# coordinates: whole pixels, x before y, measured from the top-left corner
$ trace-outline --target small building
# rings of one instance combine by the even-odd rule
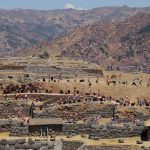
[[[42,135],[43,133],[47,135],[50,135],[51,130],[52,131],[56,131],[54,132],[58,133],[62,132],[63,120],[62,118],[32,118],[34,119],[30,119],[29,124],[29,133],[32,134],[38,133],[38,134]]]

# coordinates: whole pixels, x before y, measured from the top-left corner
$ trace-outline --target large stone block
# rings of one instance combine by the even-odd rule
[[[49,149],[54,147],[54,143],[52,142],[48,142],[48,147]]]
[[[22,148],[22,144],[20,144],[16,143],[15,145],[15,149],[21,149]]]
[[[31,145],[28,143],[26,143],[22,145],[22,148],[25,149],[31,149]]]
[[[21,139],[17,140],[17,143],[20,144],[24,144],[26,141],[25,137],[24,139]]]
[[[42,150],[48,150],[48,147],[47,146],[43,146],[39,149]]]
[[[9,143],[8,142],[6,139],[1,139],[0,142],[1,145],[5,145]]]
[[[1,145],[0,143],[0,150],[5,150],[5,145]]]
[[[16,144],[18,140],[9,140],[8,143],[10,145],[15,145]]]
[[[41,143],[36,143],[32,144],[31,148],[35,150],[38,149],[42,148],[41,147]]]
[[[5,150],[10,150],[10,148],[9,144],[6,144],[5,146]]]

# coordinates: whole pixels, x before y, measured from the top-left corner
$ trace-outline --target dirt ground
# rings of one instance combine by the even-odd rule
[[[89,89],[88,77],[78,78],[77,78],[75,83],[73,78],[68,80],[71,82],[67,82],[67,79],[60,80],[59,82],[48,82],[48,78],[46,81],[46,82],[39,81],[33,81],[36,82],[40,82],[43,86],[44,89],[46,89],[50,90],[52,86],[53,93],[59,93],[60,90],[66,91],[69,89],[72,93],[75,86],[77,89],[78,90],[84,92],[82,93],[87,93],[91,92],[94,93],[99,93],[106,96],[111,96],[116,99],[128,97],[129,98],[131,102],[133,102],[137,100],[137,98],[146,98],[148,101],[150,98],[150,87],[147,87],[147,84],[150,77],[150,75],[146,74],[138,73],[139,74],[134,73],[114,72],[104,72],[104,78],[99,78],[99,80],[97,84],[96,82],[96,78],[92,77],[90,77],[91,86]],[[142,85],[139,85],[137,80],[136,82],[137,84],[137,86],[133,85],[131,85],[134,79],[137,78],[141,78],[142,75]],[[117,83],[117,85],[110,84],[108,87],[106,80],[106,76],[110,76],[109,77],[109,80],[118,82]],[[1,83],[5,81],[6,82],[16,82],[11,79],[7,79],[3,80],[0,80]],[[126,85],[122,84],[118,84],[119,80],[121,82],[121,83],[126,81],[129,83]],[[118,76],[114,79],[110,78],[113,75]],[[9,72],[0,72],[0,75],[8,73]],[[79,82],[81,78],[85,80],[85,82]],[[119,79],[118,77],[121,74],[121,78]],[[20,72],[19,75],[24,74]],[[14,75],[16,74],[14,73],[13,73]]]
[[[148,80],[150,77],[150,75],[144,74],[125,73],[115,72],[104,72],[105,77],[106,76],[108,75],[110,76],[114,74],[118,76],[120,74],[122,75],[121,82],[128,81],[128,85],[118,84],[114,86],[112,84],[108,86],[106,80],[106,78],[100,78],[98,83],[96,83],[96,78],[91,78],[90,80],[92,84],[91,88],[89,88],[88,78],[78,78],[76,82],[74,82],[74,79],[70,79],[70,82],[65,81],[67,80],[62,80],[58,83],[59,82],[51,82],[49,83],[47,82],[43,84],[45,88],[49,89],[50,86],[52,86],[55,93],[59,92],[60,89],[64,90],[65,92],[68,88],[72,93],[75,86],[79,91],[83,91],[85,93],[91,92],[100,93],[103,95],[107,96],[111,96],[116,99],[123,97],[123,98],[127,96],[130,100],[132,102],[136,101],[138,97],[139,98],[143,98],[150,99],[150,88],[147,87]],[[131,85],[133,81],[133,79],[138,78],[140,78],[141,74],[143,78],[143,82],[142,85],[136,85],[138,86]],[[85,82],[82,83],[78,81],[81,79],[85,79]],[[118,82],[119,82],[119,79],[112,79],[114,80]],[[112,80],[111,78],[110,80]]]

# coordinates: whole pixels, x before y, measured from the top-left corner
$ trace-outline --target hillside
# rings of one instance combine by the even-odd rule
[[[49,11],[31,10],[13,9],[15,10],[0,10],[0,56],[12,56],[17,54],[21,52],[24,53],[24,50],[28,47],[37,45],[37,43],[41,43],[43,41],[50,41],[56,37],[64,36],[68,32],[75,27],[81,27],[103,20],[113,22],[122,21],[135,15],[140,12],[150,12],[150,11],[149,7],[145,8],[130,8],[126,6],[122,6],[124,7],[114,7],[98,8],[90,10],[75,10],[71,9],[63,10],[53,10]]]
[[[149,48],[150,42],[150,14],[146,13],[140,13],[131,18],[119,23],[118,22],[114,23],[105,21],[96,23],[92,25],[88,25],[85,27],[76,29],[65,36],[52,41],[48,47],[43,47],[51,53],[54,51],[59,55],[72,58],[85,60],[87,61],[96,63],[105,68],[110,70],[114,69],[121,70],[144,70],[144,72],[150,72],[149,64],[150,52],[150,46]]]

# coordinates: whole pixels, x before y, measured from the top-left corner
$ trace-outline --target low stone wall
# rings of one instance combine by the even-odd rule
[[[103,126],[92,126],[91,128],[91,132],[89,136],[92,139],[96,138],[105,139],[115,138],[126,137],[140,136],[144,127],[143,125],[134,125],[136,126],[132,125],[126,124],[123,126],[117,126],[113,125],[105,126],[103,129]]]
[[[67,110],[65,112],[67,111],[68,112],[66,113],[63,112],[61,111],[56,110],[54,111],[51,110],[51,107],[48,107],[49,104],[45,104],[42,109],[42,110],[39,111],[39,108],[36,108],[33,112],[34,119],[35,118],[45,118],[56,117],[60,117],[64,118],[68,115],[66,114],[69,113],[72,113],[72,110]],[[101,117],[106,118],[110,118],[114,115],[113,114],[114,105],[103,105],[105,106],[99,109],[92,110],[81,112],[83,111],[77,112],[78,114],[77,118],[84,118],[86,114],[88,116],[93,116],[95,117],[97,115],[101,115]],[[69,98],[72,100],[74,99]]]
[[[117,146],[84,146],[78,149],[79,150],[141,150],[139,146],[131,146],[127,145],[123,146],[119,146],[115,145]]]
[[[35,112],[34,110],[33,117],[34,118],[59,118],[60,116],[56,114],[53,114],[50,109],[50,112],[49,110],[45,110],[41,112],[40,112],[36,110]]]
[[[11,139],[9,140],[5,139],[1,139],[0,142],[0,150],[34,150],[141,150],[143,149],[136,145],[131,146],[131,145],[114,145],[106,146],[108,145],[100,146],[89,146],[83,145],[83,143],[82,142],[74,141],[50,141],[46,139],[40,140],[41,139],[33,140],[32,139],[32,138],[27,139],[23,138],[24,139]]]
[[[16,124],[16,121],[11,119],[1,119],[0,122],[0,132],[6,132],[10,131],[14,124]]]
[[[138,120],[134,123],[136,124],[131,123],[117,124],[113,123],[115,124],[98,125],[94,125],[89,123],[85,124],[67,123],[63,124],[62,133],[63,131],[64,135],[72,135],[85,134],[89,134],[89,138],[92,139],[107,139],[116,138],[127,137],[140,136],[144,127],[144,123],[141,121]],[[29,126],[27,125],[23,126],[19,123],[18,122],[14,122],[11,127],[10,132],[10,136],[20,136],[18,137],[24,136],[28,136],[30,135],[29,130]]]
[[[0,112],[1,116],[0,114],[0,119],[13,118],[19,117],[18,116],[18,111],[19,111],[21,106],[22,106],[22,107],[20,114],[21,112],[22,116],[27,117],[29,116],[30,105],[29,107],[26,103],[26,101],[18,100],[2,100],[4,101],[0,101]]]
[[[103,118],[111,118],[112,117],[114,112],[113,113],[114,109],[114,105],[105,105],[105,107],[101,109],[95,110],[91,110],[86,112],[87,115],[97,115],[97,114],[101,116]]]
[[[19,124],[17,124],[11,128],[10,132],[10,136],[18,136],[19,137],[31,135],[29,133],[29,127],[27,126],[22,126]]]
[[[20,149],[25,150],[30,150],[28,149],[37,150],[54,150],[54,142],[45,140],[46,141],[40,141],[42,140],[35,141],[29,138],[28,140],[24,139],[19,139],[11,140],[1,139],[0,142],[0,150],[22,150]]]
[[[120,119],[116,119],[116,123],[121,124],[119,123],[124,123],[133,122],[133,119],[131,118],[118,118]],[[142,121],[149,120],[150,118],[150,116],[144,116],[142,117],[138,118],[140,117],[135,117],[135,119],[138,119]]]
[[[62,150],[79,150],[77,149],[83,145],[83,143],[82,142],[72,141],[62,141]]]
[[[25,136],[29,135],[29,129],[27,124],[25,125],[22,124],[18,121],[20,120],[6,119],[2,119],[4,120],[0,120],[0,131],[5,132],[10,132],[10,136],[17,136],[22,137],[20,136]],[[4,130],[1,130],[2,129]]]
[[[140,106],[139,107],[133,106],[116,106],[116,109],[115,116],[118,116],[118,120],[117,118],[118,123],[121,122],[119,123],[124,122],[130,122],[134,119],[132,118],[140,120],[145,121],[149,119],[150,119],[150,110],[149,112],[150,107]]]
[[[89,138],[92,139],[98,138],[103,139],[109,139],[114,138],[127,137],[140,136],[144,127],[144,126],[143,122],[137,120],[135,124],[130,123],[124,124],[119,124],[115,125],[115,124],[102,125],[98,125],[80,124],[64,124],[63,127],[63,133],[67,135],[85,134],[89,134]]]

